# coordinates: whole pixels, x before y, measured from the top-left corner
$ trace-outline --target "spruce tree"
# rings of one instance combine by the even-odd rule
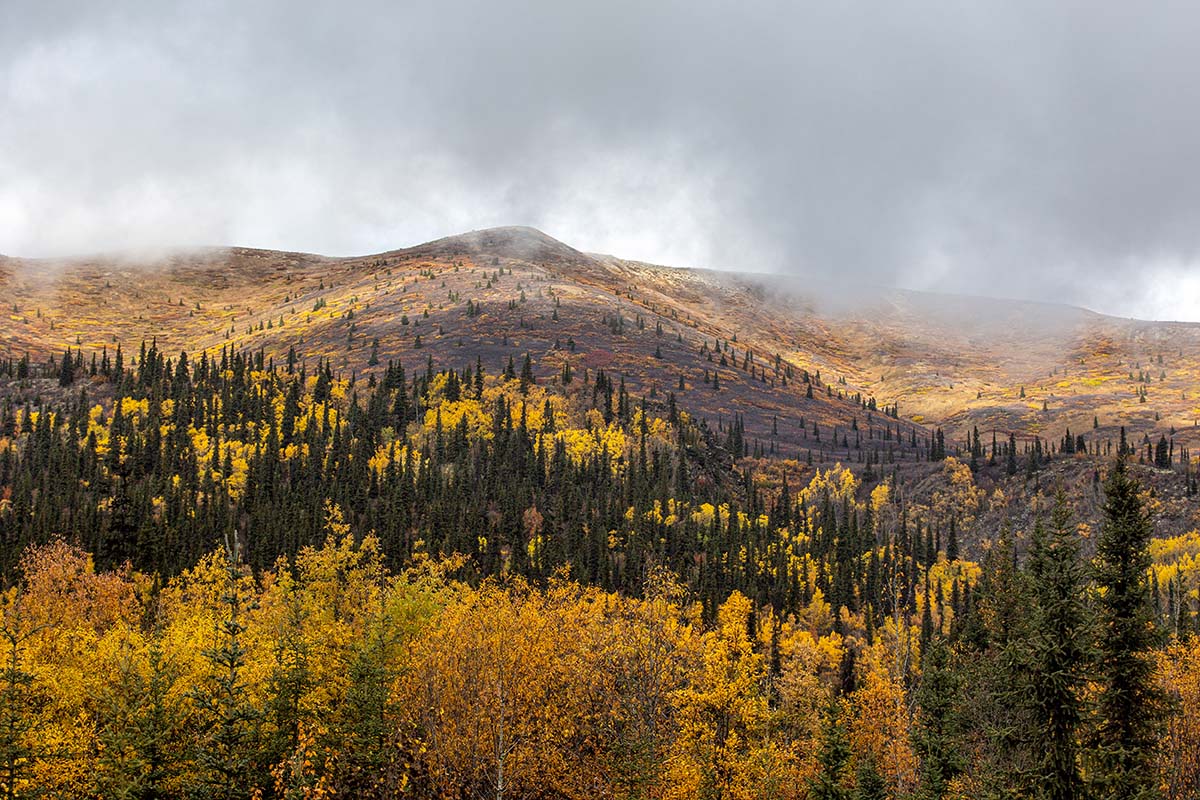
[[[536,382],[532,372],[532,365],[530,357],[527,353],[523,361],[520,376],[520,390],[522,394],[527,393],[529,388]]]
[[[178,702],[174,700],[172,690],[179,677],[179,671],[163,651],[160,633],[156,629],[149,644],[144,665],[129,657],[123,659],[113,682],[101,699],[103,711],[98,737],[102,745],[98,783],[104,797],[155,800],[169,797],[182,764],[180,733],[186,714]]]
[[[951,666],[949,650],[941,639],[933,639],[922,655],[922,676],[916,695],[919,710],[913,736],[914,749],[920,758],[918,796],[922,800],[939,800],[946,796],[950,782],[964,770],[965,763],[960,747],[962,726],[959,711],[959,678]]]
[[[1140,800],[1157,797],[1153,754],[1166,707],[1164,698],[1154,679],[1154,650],[1159,638],[1155,628],[1148,576],[1151,563],[1148,546],[1153,528],[1139,496],[1140,485],[1128,472],[1123,457],[1118,457],[1104,486],[1103,524],[1097,547],[1095,570],[1098,615],[1097,708],[1098,719],[1095,735],[1095,763],[1091,773],[1099,796],[1124,800]]]
[[[335,786],[347,796],[363,798],[384,798],[397,796],[403,781],[403,765],[399,763],[395,729],[389,719],[391,708],[390,685],[395,676],[393,642],[385,619],[381,618],[374,624],[348,665],[347,674],[349,681],[340,736],[348,746],[346,755],[338,766]]]
[[[1064,491],[1056,492],[1049,529],[1039,522],[1034,528],[1028,567],[1033,602],[1031,634],[1027,643],[1026,673],[1028,677],[1029,718],[1032,725],[1031,752],[1037,760],[1031,789],[1048,800],[1074,800],[1083,796],[1084,788],[1080,771],[1078,740],[1085,720],[1083,693],[1092,656],[1090,616],[1086,598],[1087,575],[1080,557],[1081,541],[1073,521]]]
[[[245,674],[247,649],[242,639],[246,628],[241,618],[246,606],[240,585],[244,574],[237,543],[226,546],[225,584],[222,599],[225,611],[218,623],[218,644],[202,653],[213,669],[208,679],[190,693],[201,716],[201,727],[196,758],[198,769],[194,778],[198,797],[231,800],[250,797],[256,784],[255,761],[260,714],[251,701]]]
[[[65,387],[69,386],[73,383],[75,375],[75,363],[69,348],[63,356],[59,373],[59,385]]]
[[[854,794],[854,800],[886,800],[888,795],[886,782],[880,773],[876,759],[870,752],[859,756],[856,771],[856,784]]]
[[[834,699],[828,708],[823,728],[821,745],[818,754],[818,772],[811,780],[808,797],[812,800],[850,800],[854,796],[844,785],[851,753],[844,722],[840,702]]]

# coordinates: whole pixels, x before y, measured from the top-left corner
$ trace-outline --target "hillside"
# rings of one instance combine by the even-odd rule
[[[623,379],[631,393],[661,399],[673,391],[680,405],[718,427],[743,414],[748,435],[790,457],[821,446],[810,439],[812,423],[846,432],[858,417],[866,428],[867,411],[847,397],[858,391],[847,385],[828,386],[808,399],[800,371],[813,363],[798,352],[780,352],[782,341],[759,329],[749,312],[753,294],[708,274],[656,268],[586,255],[531,229],[507,228],[476,232],[372,256],[339,259],[237,248],[175,255],[150,264],[94,259],[56,263],[12,261],[0,289],[13,303],[0,330],[0,354],[41,360],[70,347],[89,353],[122,346],[127,354],[153,339],[165,354],[231,347],[260,349],[281,364],[291,347],[304,360],[330,359],[337,370],[362,376],[383,370],[390,359],[421,367],[430,357],[438,368],[474,366],[478,358],[490,372],[503,369],[508,359],[531,354],[542,377],[554,378],[567,363],[575,370],[604,370]],[[707,303],[723,298],[744,304],[743,319],[714,313]],[[898,420],[874,425],[890,425],[911,441],[912,424]],[[835,449],[827,429],[824,447]]]
[[[886,290],[806,289],[797,279],[663,267],[581,252],[529,228],[497,228],[369,256],[342,258],[240,248],[205,250],[146,259],[92,258],[53,262],[7,258],[0,266],[0,291],[11,304],[0,325],[0,354],[16,358],[27,352],[37,361],[77,346],[88,352],[122,345],[127,353],[154,338],[163,352],[253,348],[281,361],[292,347],[302,359],[330,358],[341,371],[367,375],[375,339],[380,370],[391,358],[461,367],[481,359],[489,370],[530,352],[542,374],[553,375],[563,364],[620,375],[639,394],[675,393],[680,404],[715,424],[742,413],[748,435],[791,457],[813,446],[807,432],[812,422],[845,428],[865,412],[847,397],[875,398],[880,409],[897,403],[901,419],[920,427],[919,436],[940,425],[952,442],[963,442],[972,429],[1056,441],[1069,430],[1111,442],[1122,424],[1138,439],[1172,434],[1180,445],[1195,446],[1200,405],[1193,382],[1200,373],[1200,325],[1116,319],[1066,306]],[[820,374],[827,390],[808,400],[800,370]]]

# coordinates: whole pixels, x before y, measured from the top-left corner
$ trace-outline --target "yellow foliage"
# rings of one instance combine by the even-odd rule
[[[872,490],[870,498],[871,509],[877,513],[890,502],[890,484],[886,483],[881,483]]]
[[[1200,575],[1200,531],[1191,531],[1180,536],[1167,538],[1158,538],[1151,540],[1149,547],[1154,569],[1160,585],[1165,585],[1178,577],[1183,577],[1185,585],[1194,585],[1195,576]]]
[[[973,523],[985,494],[984,490],[976,486],[970,466],[949,455],[944,461],[942,470],[944,487],[933,492],[931,503],[931,509],[937,520],[946,520],[955,516],[961,529],[968,527]]]
[[[868,753],[872,756],[894,796],[904,795],[905,789],[915,786],[917,759],[912,749],[909,733],[912,723],[907,696],[903,686],[891,676],[872,670],[867,672],[863,684],[854,694],[849,705],[852,714],[848,731],[852,748],[859,758]]]
[[[139,400],[129,397],[123,397],[121,400],[121,409],[122,415],[128,418],[137,415],[144,415],[148,413],[149,401],[146,399]]]
[[[577,463],[606,454],[611,467],[615,470],[618,459],[625,456],[627,444],[625,433],[618,423],[614,422],[607,426],[594,428],[590,431],[574,428],[555,432],[555,439],[563,443],[570,459]]]
[[[1158,761],[1162,783],[1168,790],[1166,797],[1196,797],[1200,791],[1200,748],[1196,747],[1200,739],[1200,638],[1193,637],[1188,643],[1175,642],[1158,656],[1158,680],[1176,706],[1176,712],[1169,719],[1165,736],[1161,739],[1158,754]]]
[[[424,431],[427,435],[434,433],[437,417],[440,411],[443,431],[448,432],[458,427],[465,417],[468,434],[472,439],[492,439],[492,416],[484,411],[481,402],[470,398],[453,402],[443,402],[426,410],[424,421]]]

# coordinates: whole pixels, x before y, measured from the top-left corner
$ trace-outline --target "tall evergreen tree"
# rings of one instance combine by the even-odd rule
[[[957,531],[957,521],[955,516],[951,516],[949,525],[949,529],[946,547],[946,555],[947,561],[952,562],[956,561],[960,558]]]
[[[1051,800],[1074,800],[1083,796],[1078,743],[1085,716],[1083,692],[1092,655],[1090,617],[1086,599],[1087,577],[1080,555],[1081,544],[1064,491],[1056,492],[1049,528],[1040,523],[1035,526],[1029,558],[1033,621],[1027,656],[1029,718],[1033,725],[1031,753],[1041,761],[1036,764],[1031,788],[1037,796]]]
[[[335,785],[347,795],[362,798],[385,798],[397,796],[402,785],[402,766],[399,762],[395,730],[389,723],[389,685],[394,678],[392,642],[382,618],[373,628],[348,665],[349,684],[346,700],[346,717],[341,734],[349,745],[347,756],[339,766]]]
[[[163,651],[161,636],[156,630],[149,645],[144,667],[131,658],[123,660],[113,683],[101,699],[103,710],[99,738],[102,744],[98,782],[104,796],[132,800],[158,800],[169,797],[173,780],[180,770],[183,761],[180,743],[186,713],[171,691],[179,676],[179,669],[170,662]]]
[[[532,363],[528,352],[524,358],[522,365],[520,377],[520,387],[522,394],[527,393],[529,388],[536,382],[532,370]]]
[[[951,781],[963,771],[965,765],[964,758],[960,750],[961,726],[959,707],[959,678],[951,666],[949,649],[941,639],[933,639],[922,656],[922,675],[916,697],[919,709],[916,726],[913,732],[914,748],[920,759],[918,797],[922,800],[939,800],[946,796]]]
[[[247,649],[243,641],[246,626],[242,620],[245,603],[241,587],[244,571],[236,542],[227,547],[224,591],[222,596],[225,612],[217,625],[219,637],[218,645],[204,651],[204,656],[211,664],[212,672],[208,680],[190,693],[201,716],[202,728],[196,760],[199,768],[194,778],[198,797],[231,800],[250,797],[257,783],[255,775],[259,713],[252,703],[245,673]]]
[[[69,348],[63,355],[59,372],[59,385],[65,387],[69,386],[73,383],[75,375],[75,362]]]
[[[1164,714],[1165,699],[1155,683],[1153,650],[1158,641],[1153,615],[1148,574],[1151,562],[1147,547],[1153,528],[1141,501],[1138,482],[1128,473],[1124,458],[1118,457],[1105,483],[1104,520],[1097,547],[1095,574],[1098,614],[1098,648],[1097,675],[1099,686],[1093,780],[1099,796],[1119,800],[1146,800],[1157,796],[1153,759],[1155,745]]]
[[[848,788],[844,785],[851,753],[842,713],[840,701],[835,700],[830,703],[824,724],[820,749],[818,755],[818,771],[811,781],[809,796],[812,800],[851,800],[853,796]]]
[[[880,773],[875,757],[869,753],[865,753],[859,756],[856,771],[856,784],[854,794],[854,800],[885,800],[888,796],[886,782]]]

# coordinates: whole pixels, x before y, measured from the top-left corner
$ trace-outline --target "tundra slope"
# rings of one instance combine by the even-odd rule
[[[433,358],[438,366],[461,366],[480,358],[487,370],[529,352],[543,374],[566,363],[621,375],[634,392],[659,395],[672,390],[683,407],[716,423],[743,414],[748,437],[775,441],[778,454],[793,456],[812,447],[811,424],[846,427],[867,417],[860,405],[841,398],[875,397],[879,408],[897,404],[906,438],[943,426],[951,443],[962,443],[976,427],[988,442],[993,434],[1057,442],[1068,430],[1111,442],[1122,425],[1134,443],[1165,436],[1193,447],[1200,410],[1195,379],[1200,373],[1200,325],[1118,319],[1067,306],[892,290],[836,290],[821,279],[664,267],[579,251],[531,228],[495,228],[374,255],[344,258],[242,248],[222,248],[171,254],[137,263],[111,256],[54,261],[0,259],[0,291],[11,303],[0,323],[0,354],[44,359],[69,347],[133,350],[154,337],[165,352],[233,347],[260,349],[280,360],[293,348],[302,359],[329,358],[345,372],[369,373],[372,350],[379,362]],[[811,399],[800,371],[822,378]]]

